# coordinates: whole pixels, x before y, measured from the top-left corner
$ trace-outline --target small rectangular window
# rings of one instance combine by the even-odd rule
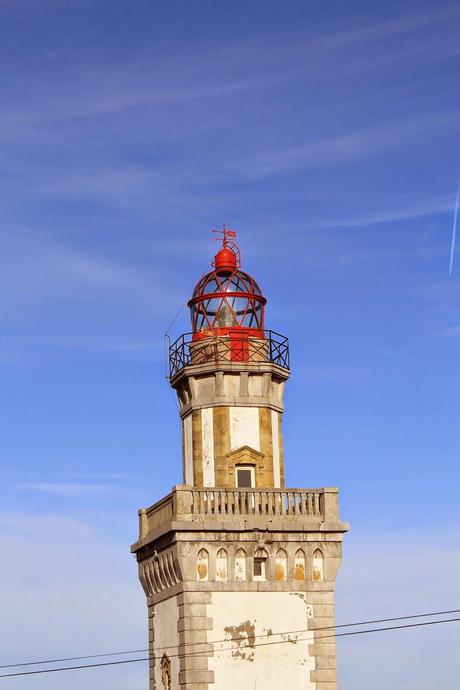
[[[265,579],[265,560],[267,559],[261,558],[254,558],[254,564],[253,571],[254,579],[263,580]]]
[[[236,471],[237,477],[237,487],[242,488],[251,488],[255,486],[254,477],[254,467],[238,467]]]

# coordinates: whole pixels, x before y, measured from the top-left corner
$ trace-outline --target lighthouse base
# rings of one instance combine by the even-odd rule
[[[155,523],[152,515],[168,514],[166,498],[147,511],[153,531],[146,531],[146,513],[141,511],[141,539],[132,547],[139,564],[139,576],[147,597],[149,621],[150,690],[228,690],[232,687],[253,689],[277,690],[284,685],[312,690],[336,690],[336,655],[334,629],[334,592],[336,575],[340,564],[342,537],[348,526],[340,521],[331,500],[338,492],[324,489],[314,491],[330,498],[321,500],[323,515],[290,515],[282,519],[255,514],[240,516],[195,515],[192,521],[174,513],[165,522]]]

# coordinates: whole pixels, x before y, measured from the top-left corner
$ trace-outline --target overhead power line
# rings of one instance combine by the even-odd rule
[[[101,662],[94,664],[88,664],[57,668],[18,672],[6,674],[1,674],[0,678],[34,675],[56,672],[77,670],[81,669],[103,667],[149,661],[149,657],[107,662]],[[414,628],[460,621],[460,617],[457,618],[428,621],[397,626],[389,626],[364,630],[360,630],[321,636],[320,640],[347,636],[367,634],[372,633]],[[254,644],[243,644],[239,641],[239,648],[242,649],[248,648],[252,649],[258,647],[279,644],[291,643],[295,640],[287,639],[265,642],[261,642]],[[168,655],[172,658],[177,657],[184,658],[202,655],[202,652],[195,652],[177,653]],[[217,654],[234,649],[234,645],[216,650]],[[306,631],[311,635],[327,628]],[[296,638],[295,641],[306,641],[312,638]],[[210,644],[217,644],[217,641],[211,641]],[[285,635],[292,633],[276,633]],[[225,640],[222,642],[228,642],[231,640]]]
[[[64,662],[124,655],[148,652],[148,648],[111,652],[60,658],[39,660],[28,662],[0,665],[0,669],[4,669],[46,664],[51,663],[62,663]],[[381,623],[391,622],[460,613],[460,609],[440,611],[400,616],[398,617],[374,619],[351,623],[339,624],[318,628],[315,630],[320,631]],[[274,633],[275,635],[288,634],[295,634],[305,632],[309,632],[309,628]],[[156,647],[156,651],[165,651],[175,648],[175,646]],[[202,642],[190,642],[183,646],[190,647],[203,644]],[[228,642],[227,638],[213,641],[214,644]],[[266,633],[258,635],[254,635],[254,639],[267,637]]]

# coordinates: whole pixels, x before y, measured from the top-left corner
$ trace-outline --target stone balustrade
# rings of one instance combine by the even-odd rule
[[[226,489],[212,487],[208,488],[195,488],[188,486],[175,486],[170,494],[150,507],[139,511],[139,532],[141,540],[159,530],[168,522],[196,522],[201,519],[216,518],[223,522],[240,517],[249,519],[258,516],[271,519],[281,519],[285,521],[312,520],[316,522],[335,522],[339,521],[338,510],[338,490],[334,488],[306,489],[244,488]]]

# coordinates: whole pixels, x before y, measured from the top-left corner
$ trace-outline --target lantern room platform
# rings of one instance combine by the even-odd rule
[[[245,333],[234,332],[223,335],[213,335],[197,337],[197,333],[185,333],[169,346],[169,376],[172,380],[184,367],[213,363],[211,364],[227,363],[250,364],[255,363],[259,364],[270,363],[289,371],[290,367],[289,348],[289,342],[287,337],[270,330],[265,330],[262,337],[252,337]]]

